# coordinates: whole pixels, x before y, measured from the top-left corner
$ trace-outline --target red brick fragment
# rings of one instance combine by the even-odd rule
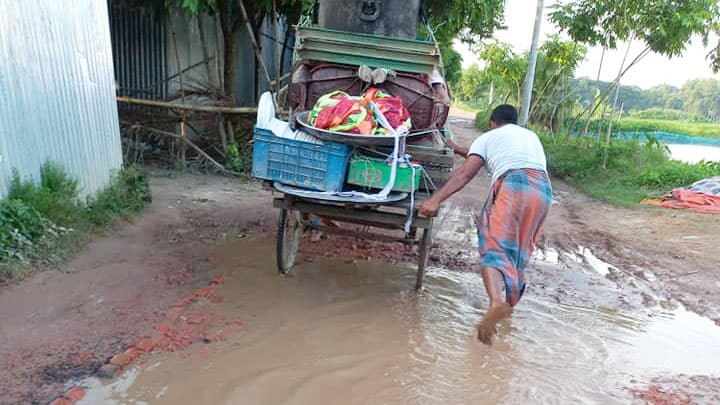
[[[76,402],[82,399],[85,395],[85,390],[81,387],[76,386],[68,390],[64,395],[64,397],[74,402]]]

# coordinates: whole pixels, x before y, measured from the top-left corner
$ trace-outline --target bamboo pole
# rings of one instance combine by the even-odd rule
[[[185,140],[188,146],[195,150],[197,153],[210,162],[221,172],[236,175],[240,175],[239,173],[229,170],[215,160],[198,146],[189,140]],[[135,124],[131,127],[136,128],[140,128],[156,134],[171,137],[177,139],[182,139],[182,136],[175,133],[162,130],[145,126],[139,124]]]
[[[258,63],[262,69],[266,79],[269,86],[272,81],[271,77],[260,52],[260,48],[252,28],[246,9],[242,0],[238,0],[238,3],[250,37],[255,53],[256,58]]]
[[[609,120],[605,141],[606,149],[603,158],[603,169],[607,169],[608,157],[609,159],[608,153],[611,137],[614,114],[616,109],[619,95],[620,85],[620,81],[622,77],[623,71],[624,66],[626,62],[628,54],[629,54],[632,42],[632,37],[628,42],[626,51],[622,61],[618,75],[615,81],[615,92],[614,99],[610,115]]]
[[[275,87],[277,91],[280,87],[281,78],[282,72],[282,67],[280,64],[281,57],[280,40],[280,31],[279,16],[277,10],[277,1],[273,0],[273,23],[275,34],[274,49],[275,47],[275,72],[276,74]],[[276,96],[279,97],[279,94]],[[277,99],[276,102],[277,105]]]
[[[177,104],[168,102],[133,98],[124,96],[116,97],[117,102],[121,103],[165,108],[189,111],[214,113],[237,114],[257,114],[257,108],[253,107],[233,107],[211,106],[206,106],[182,104]]]
[[[172,38],[176,64],[179,80],[179,87],[182,104],[185,104],[185,95],[183,79],[183,72],[180,61],[177,42],[176,27],[174,15],[172,11],[169,16],[172,30]],[[181,113],[180,122],[180,128],[181,140],[179,156],[184,165],[186,156],[185,131],[185,112],[184,109]]]

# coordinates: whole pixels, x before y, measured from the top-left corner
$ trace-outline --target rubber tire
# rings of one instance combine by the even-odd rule
[[[279,214],[276,247],[276,255],[278,271],[282,274],[287,275],[291,270],[295,263],[303,230],[299,223],[298,212],[282,209]],[[285,241],[286,237],[291,237],[292,239],[287,247]],[[288,228],[294,220],[295,228]],[[289,232],[293,235],[288,234]]]

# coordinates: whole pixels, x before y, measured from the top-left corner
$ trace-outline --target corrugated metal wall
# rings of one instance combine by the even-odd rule
[[[166,60],[165,19],[151,8],[130,8],[123,4],[114,4],[110,2],[110,20],[113,55],[115,62],[115,75],[118,86],[118,94],[137,98],[156,99],[164,99],[167,94],[167,85],[164,80],[167,75]]]
[[[111,33],[115,66],[119,94],[139,98],[164,99],[170,95],[177,95],[179,86],[177,61],[172,37],[172,20],[175,27],[179,61],[182,68],[186,87],[195,86],[203,87],[208,83],[220,88],[218,81],[223,62],[221,47],[222,36],[216,16],[202,15],[210,61],[211,79],[207,74],[207,70],[204,65],[197,65],[203,60],[203,56],[197,22],[178,7],[166,12],[155,10],[149,5],[143,6],[134,5],[130,8],[126,1],[109,1],[110,9]],[[238,106],[254,106],[256,102],[255,79],[255,54],[246,28],[243,24],[235,36],[235,71],[234,77],[235,101]],[[275,46],[282,46],[274,42],[275,33],[271,20],[267,18],[262,27],[259,39],[263,49],[263,58],[274,80],[275,77]],[[291,40],[286,51],[284,72],[290,71],[293,41]],[[267,89],[268,85],[262,72],[258,80],[261,91]],[[280,42],[289,26],[283,19],[280,30]]]
[[[122,159],[115,91],[107,2],[94,0],[73,0],[72,5],[56,0],[33,0],[29,1],[0,1],[0,195],[5,195],[13,167],[22,175],[38,178],[40,166],[46,161],[51,160],[61,163],[71,175],[77,178],[85,194],[94,193],[108,184],[112,172],[121,168]]]

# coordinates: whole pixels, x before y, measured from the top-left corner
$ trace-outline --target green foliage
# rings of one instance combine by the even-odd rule
[[[146,176],[140,168],[134,166],[130,166],[121,171],[108,187],[88,201],[86,209],[88,220],[95,226],[103,227],[109,225],[115,218],[122,217],[126,217],[131,214],[141,211],[152,200],[148,182]]]
[[[483,109],[478,111],[475,118],[475,125],[479,130],[484,132],[490,130],[490,125],[491,109]]]
[[[250,172],[252,159],[252,151],[248,148],[243,148],[234,143],[228,146],[227,168],[235,172],[244,174]]]
[[[48,162],[43,165],[40,170],[41,178],[39,187],[31,180],[22,180],[16,171],[14,172],[8,196],[8,200],[17,200],[22,201],[53,223],[68,223],[82,215],[82,208],[79,203],[77,182],[69,177],[61,166]]]
[[[174,5],[178,5],[187,12],[192,15],[196,15],[201,12],[215,11],[217,8],[217,0],[165,0],[165,4],[169,7]]]
[[[557,4],[550,16],[551,20],[564,32],[568,34],[573,40],[593,45],[602,45],[612,49],[616,48],[619,41],[626,41],[630,39],[638,39],[644,42],[651,51],[668,56],[680,56],[695,35],[700,35],[706,43],[712,34],[720,31],[720,7],[716,0],[576,0]],[[711,63],[716,69],[720,64],[717,54],[713,54]]]
[[[557,128],[562,117],[575,106],[576,102],[571,80],[578,65],[585,57],[586,47],[574,43],[560,40],[559,36],[550,36],[541,47],[538,53],[532,101],[530,111],[531,122],[539,123],[548,128]],[[496,41],[480,45],[477,53],[485,63],[484,70],[475,65],[464,70],[457,88],[457,96],[466,103],[483,108],[504,103],[520,105],[523,85],[527,70],[527,55],[516,54],[508,44]]]
[[[11,279],[22,274],[22,269],[28,264],[35,262],[54,261],[53,257],[63,256],[63,249],[67,249],[84,234],[109,224],[114,218],[126,216],[141,209],[151,200],[147,181],[141,171],[133,167],[124,168],[113,180],[110,185],[85,204],[79,198],[79,190],[76,182],[58,164],[46,163],[41,167],[41,177],[38,183],[28,180],[22,180],[16,171],[13,175],[7,199],[0,200],[0,279]]]
[[[440,43],[448,43],[458,36],[464,42],[474,43],[480,39],[490,37],[495,30],[503,26],[505,0],[453,0],[449,1],[435,0],[423,0],[421,5]]]
[[[675,109],[661,108],[654,107],[644,110],[631,110],[629,113],[630,118],[642,119],[659,120],[683,121],[696,122],[700,121],[700,118],[685,111]]]
[[[703,162],[695,165],[691,165],[681,162],[675,161],[671,161],[656,168],[643,170],[638,177],[636,183],[641,186],[659,189],[669,184],[688,185],[700,180],[720,174],[720,165],[716,162],[707,163]]]
[[[588,50],[583,46],[571,41],[562,41],[557,35],[553,35],[543,44],[538,53],[533,90],[533,96],[530,108],[530,122],[541,125],[547,128],[558,129],[563,123],[563,117],[575,107],[577,98],[571,83],[577,67],[584,59]]]
[[[502,43],[498,41],[494,41],[480,45],[478,52],[478,56],[484,61],[486,65],[482,72],[483,81],[489,85],[492,83],[495,93],[501,97],[494,97],[493,104],[496,99],[499,103],[511,103],[520,106],[522,93],[522,86],[527,70],[527,58],[514,52],[509,44]]]
[[[7,263],[11,260],[23,260],[22,251],[32,245],[32,241],[40,238],[49,230],[52,224],[35,210],[20,200],[9,199],[0,201],[0,266]],[[0,277],[2,277],[2,272],[0,272]]]
[[[618,105],[624,106],[624,112],[627,113],[648,110],[658,113],[658,109],[663,110],[680,110],[684,112],[680,119],[694,121],[720,121],[720,81],[713,79],[695,79],[687,81],[681,88],[665,85],[661,85],[645,90],[635,86],[621,86],[618,99]],[[581,104],[586,107],[594,97],[595,81],[587,78],[571,80],[571,85],[574,89]],[[611,86],[610,82],[600,82],[598,86],[601,93],[605,91]],[[678,119],[674,117],[651,116],[637,116],[641,118]]]
[[[699,116],[708,121],[720,121],[720,81],[713,79],[697,79],[687,81],[680,90],[680,96],[683,101],[682,109]]]
[[[468,68],[462,71],[459,82],[456,87],[456,95],[459,99],[467,102],[473,105],[480,105],[484,100],[487,105],[487,94],[489,86],[486,82],[483,72],[475,63]]]
[[[716,163],[689,164],[676,161],[671,161],[665,147],[657,142],[642,143],[637,140],[628,140],[612,139],[609,146],[593,138],[561,135],[538,131],[544,146],[550,171],[554,175],[567,180],[577,186],[580,190],[598,198],[620,205],[635,205],[645,197],[662,195],[678,187],[683,187],[704,178],[720,175],[720,164]],[[606,147],[609,151],[607,168],[603,169],[603,158]]]
[[[444,71],[444,77],[450,88],[455,89],[462,76],[462,58],[460,54],[452,48],[452,42],[439,44],[440,50],[442,56]]]

